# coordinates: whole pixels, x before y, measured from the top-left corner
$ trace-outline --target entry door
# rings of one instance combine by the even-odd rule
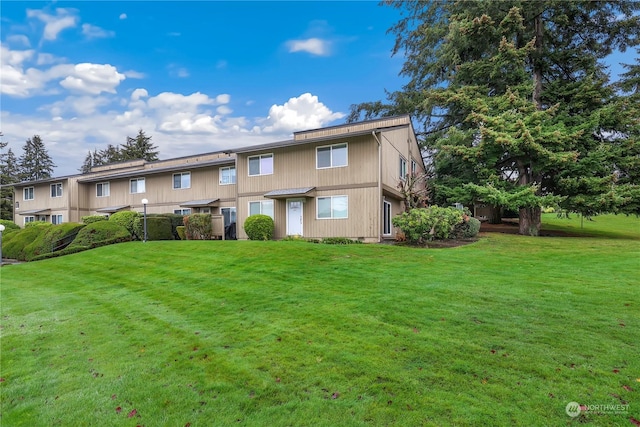
[[[300,200],[287,200],[287,235],[297,235],[302,236],[303,232],[303,202]]]

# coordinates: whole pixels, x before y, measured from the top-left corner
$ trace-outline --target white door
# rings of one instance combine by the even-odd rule
[[[287,200],[287,235],[297,235],[302,236],[303,232],[303,202],[299,200]]]

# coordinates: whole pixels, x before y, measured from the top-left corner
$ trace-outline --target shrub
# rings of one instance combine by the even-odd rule
[[[129,231],[130,235],[140,240],[141,236],[136,235],[134,225],[135,219],[142,215],[140,213],[132,211],[121,211],[113,214],[109,217],[109,221],[113,222],[120,225]]]
[[[355,240],[344,237],[331,237],[327,238],[323,238],[322,243],[327,244],[361,244],[362,242],[358,240]]]
[[[95,222],[108,220],[108,218],[103,215],[92,215],[90,216],[83,216],[81,219],[83,224],[87,225]]]
[[[180,240],[186,240],[186,233],[185,226],[177,226],[176,229],[178,235]]]
[[[25,223],[25,228],[47,228],[53,226],[53,224],[45,221],[34,221],[26,224]]]
[[[26,226],[25,228],[16,232],[10,233],[10,237],[3,239],[2,250],[3,248],[3,257],[17,259],[22,261],[26,261],[25,252],[25,248],[37,239],[39,235],[45,233],[49,227],[41,226]]]
[[[393,225],[401,229],[410,243],[419,244],[435,239],[446,239],[451,236],[455,225],[463,221],[463,212],[455,208],[432,206],[428,208],[418,208],[394,217],[392,221]]]
[[[82,229],[69,247],[71,251],[75,247],[81,246],[91,248],[113,243],[128,241],[132,240],[132,235],[126,228],[114,221],[100,221],[87,225]]]
[[[6,233],[12,230],[19,230],[22,228],[13,222],[14,221],[0,219],[0,224],[4,225],[5,227],[5,229],[3,233]]]
[[[456,224],[453,235],[454,238],[459,239],[467,239],[475,237],[478,233],[480,229],[481,223],[478,219],[469,216],[465,216],[462,222]]]
[[[211,214],[192,214],[183,217],[186,239],[189,240],[211,240],[213,232]]]
[[[58,242],[66,237],[72,238],[86,225],[77,223],[62,223],[45,228],[43,233],[40,233],[33,241],[26,245],[23,251],[24,258],[26,261],[30,261],[40,255],[50,253],[54,251],[54,246]]]
[[[173,236],[171,224],[171,220],[168,218],[160,215],[148,216],[147,217],[147,240],[173,240]],[[144,240],[144,216],[140,216],[134,220],[134,226],[135,234]]]
[[[180,238],[177,231],[177,226],[184,226],[184,219],[183,221],[184,215],[179,214],[168,213],[164,214],[157,214],[153,216],[165,217],[170,220],[171,230],[172,235],[175,240],[179,240]]]
[[[244,226],[244,230],[250,240],[271,240],[274,232],[274,224],[273,220],[269,215],[257,214],[248,217],[245,221]]]

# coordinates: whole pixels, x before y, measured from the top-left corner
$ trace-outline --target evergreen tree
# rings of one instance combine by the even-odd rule
[[[91,172],[91,169],[93,165],[93,155],[91,151],[88,151],[87,155],[79,171],[82,174],[86,174]]]
[[[520,233],[537,235],[540,224],[540,204],[555,201],[568,210],[590,214],[605,212],[640,212],[630,196],[636,190],[631,183],[620,183],[620,165],[637,148],[637,140],[626,133],[631,115],[615,114],[624,102],[609,82],[603,59],[614,50],[638,44],[638,3],[606,1],[566,1],[550,0],[534,2],[511,1],[386,2],[394,7],[406,10],[406,16],[390,30],[396,34],[395,54],[403,49],[407,59],[400,74],[410,78],[403,90],[388,94],[388,103],[377,101],[353,106],[349,120],[402,113],[413,114],[422,143],[427,153],[433,155],[436,180],[432,199],[445,203],[453,201],[496,201],[520,211]],[[624,150],[615,147],[623,145],[632,147]]]
[[[158,160],[158,153],[157,148],[151,141],[152,137],[146,135],[144,131],[140,128],[138,135],[134,138],[128,136],[125,144],[121,148],[121,155],[123,160],[133,160],[142,159],[148,161],[154,161]]]
[[[19,160],[20,176],[21,180],[26,181],[34,181],[49,178],[52,176],[55,165],[53,161],[49,155],[43,142],[39,135],[35,135],[31,138],[27,139],[23,148],[23,153]]]
[[[109,144],[106,149],[98,151],[97,157],[94,152],[93,165],[101,165],[113,163],[125,160],[122,156],[120,148],[111,144]]]
[[[5,154],[5,152],[0,153],[0,185],[4,186],[8,184],[19,182],[19,175],[18,160],[10,147]],[[13,187],[2,187],[0,190],[0,219],[13,220]],[[0,151],[7,147],[8,143],[6,142],[0,142]],[[0,137],[3,135],[0,132]]]

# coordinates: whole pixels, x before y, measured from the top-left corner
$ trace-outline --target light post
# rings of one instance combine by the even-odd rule
[[[5,229],[5,226],[2,224],[0,224],[0,268],[2,265],[2,259],[3,261],[2,254],[2,234]]]
[[[142,199],[143,209],[143,221],[144,233],[144,237],[143,242],[147,242],[147,214],[146,212],[148,201],[145,197],[145,199]]]

